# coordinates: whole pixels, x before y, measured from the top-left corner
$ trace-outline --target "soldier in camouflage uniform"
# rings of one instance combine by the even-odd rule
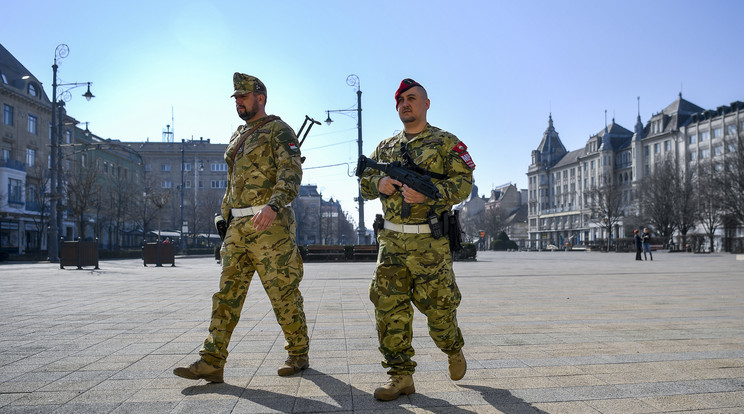
[[[291,375],[309,367],[309,341],[302,297],[299,286],[303,276],[303,265],[295,240],[296,225],[294,211],[289,205],[298,193],[302,175],[299,144],[294,131],[276,116],[267,116],[265,111],[266,88],[260,80],[250,75],[235,73],[233,78],[236,106],[239,116],[247,123],[240,126],[231,138],[224,155],[228,166],[228,184],[220,211],[229,223],[221,249],[222,267],[220,290],[213,295],[212,317],[208,335],[200,352],[201,358],[190,366],[175,368],[174,375],[190,379],[203,379],[213,382],[223,382],[223,370],[228,354],[227,348],[233,331],[238,322],[250,282],[256,271],[272,304],[275,315],[286,339],[285,348],[290,356],[278,371],[281,376]]]
[[[387,368],[390,379],[387,384],[375,390],[374,397],[381,400],[395,400],[399,395],[415,393],[412,375],[417,364],[413,361],[412,333],[413,305],[427,317],[429,333],[437,346],[448,355],[450,378],[460,380],[466,372],[466,361],[462,351],[464,341],[456,320],[456,310],[462,299],[452,269],[449,241],[446,237],[433,238],[427,223],[427,215],[433,213],[439,216],[450,211],[452,206],[464,200],[471,192],[473,180],[472,171],[475,166],[467,151],[467,147],[454,135],[427,123],[426,114],[430,104],[426,91],[421,85],[410,79],[404,79],[395,95],[397,109],[405,130],[381,142],[369,157],[379,162],[407,161],[429,174],[443,197],[437,200],[431,199],[374,169],[366,169],[360,182],[362,196],[371,200],[380,197],[384,213],[385,225],[378,233],[379,253],[376,270],[370,288],[370,298],[374,305],[380,350],[384,358],[382,365]]]

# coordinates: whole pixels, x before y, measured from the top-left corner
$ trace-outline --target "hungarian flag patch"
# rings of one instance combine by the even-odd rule
[[[470,155],[467,151],[467,147],[464,143],[460,141],[455,146],[453,149],[458,155],[466,164],[469,168],[473,169],[475,168],[475,164]]]
[[[297,145],[295,143],[291,142],[289,144],[289,148],[294,151],[297,151],[298,149]]]

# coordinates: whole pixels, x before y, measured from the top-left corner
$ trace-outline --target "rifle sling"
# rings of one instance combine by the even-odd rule
[[[238,143],[232,156],[231,161],[234,169],[235,159],[238,153],[241,149],[246,139],[261,127],[270,122],[274,120],[279,119],[279,117],[274,115],[268,116],[262,121],[249,130],[247,133],[243,134]]]

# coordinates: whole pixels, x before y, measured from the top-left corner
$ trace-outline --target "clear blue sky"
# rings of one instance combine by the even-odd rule
[[[677,1],[375,1],[147,1],[106,2],[102,1],[9,1],[1,7],[0,42],[43,83],[50,96],[55,46],[66,42],[71,54],[58,63],[61,82],[91,82],[96,98],[87,103],[76,89],[67,111],[99,136],[127,141],[160,140],[173,110],[176,140],[204,137],[225,144],[240,122],[230,98],[232,72],[239,71],[259,76],[268,87],[268,112],[279,115],[297,130],[306,114],[323,121],[326,109],[354,109],[356,93],[345,81],[350,73],[361,79],[364,152],[369,155],[379,141],[402,128],[394,107],[393,94],[402,78],[412,77],[428,89],[431,101],[428,121],[457,135],[468,146],[476,164],[475,176],[480,195],[489,195],[491,187],[512,182],[525,189],[530,153],[539,143],[550,113],[566,149],[576,149],[605,126],[605,115],[632,131],[639,105],[643,123],[677,98],[677,94],[706,109],[744,99],[743,55],[740,41],[744,4],[743,0]],[[339,199],[352,217],[356,218],[356,179],[349,176],[357,159],[356,118],[335,113],[333,125],[315,126],[302,149],[307,158],[303,184],[317,184],[325,197]],[[367,202],[367,228],[380,202]],[[311,168],[348,162],[352,167]]]

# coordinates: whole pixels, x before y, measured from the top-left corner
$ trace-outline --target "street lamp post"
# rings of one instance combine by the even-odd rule
[[[87,85],[87,91],[83,95],[88,101],[95,96],[90,91],[91,82],[57,84],[57,61],[69,56],[69,47],[65,44],[59,44],[55,50],[53,69],[52,94],[52,127],[50,161],[50,188],[51,192],[50,209],[50,224],[47,235],[47,243],[50,262],[59,262],[59,240],[61,236],[61,223],[63,206],[59,203],[62,197],[61,140],[61,133],[63,118],[61,110],[65,102],[71,100],[70,90],[80,86]],[[59,101],[58,101],[57,87],[70,87],[59,94]],[[56,121],[59,114],[59,123]]]
[[[361,98],[362,94],[359,77],[354,74],[352,74],[347,77],[346,81],[347,85],[351,86],[356,88],[357,100],[357,105],[356,109],[338,110],[327,110],[327,118],[325,121],[329,126],[333,121],[330,117],[331,112],[337,113],[356,112],[357,114],[357,120],[358,138],[357,142],[358,146],[358,155],[360,158],[363,154],[362,125],[362,109]],[[361,189],[359,185],[360,178],[357,178],[358,184],[358,196],[355,198],[358,203],[359,220],[358,231],[358,244],[366,244],[366,230],[364,222],[364,200],[361,194]]]

